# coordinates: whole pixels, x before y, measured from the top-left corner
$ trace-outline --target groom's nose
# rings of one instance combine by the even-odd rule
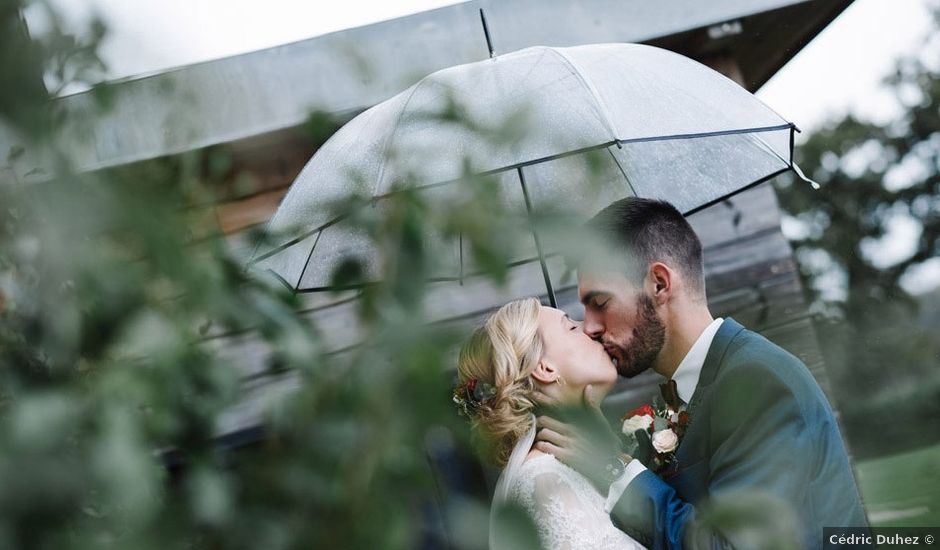
[[[604,325],[598,320],[596,316],[586,312],[582,327],[583,332],[594,340],[600,340],[600,339],[604,332]]]

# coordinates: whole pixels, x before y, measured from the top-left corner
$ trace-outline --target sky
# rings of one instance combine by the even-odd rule
[[[456,3],[446,0],[46,0],[60,11],[69,26],[81,29],[95,13],[104,19],[110,31],[101,52],[108,69],[105,78],[112,79],[152,73],[174,67],[247,52]],[[893,100],[879,85],[898,57],[919,50],[930,23],[928,6],[937,0],[857,0],[784,67],[757,94],[765,103],[807,132],[820,126],[829,118],[847,112],[878,121],[889,120],[899,112]],[[903,256],[918,235],[918,228],[901,220],[881,244],[873,243],[868,250],[886,260]],[[940,259],[936,259],[919,274],[911,275],[904,284],[912,290],[924,290],[940,282]],[[43,10],[35,5],[25,13],[32,32],[41,32],[44,24]]]
[[[930,25],[929,0],[857,0],[818,35],[762,88],[758,92],[758,97],[803,129],[810,130],[821,124],[829,117],[851,111],[877,121],[889,120],[898,113],[894,100],[881,89],[881,79],[893,69],[894,61],[900,56],[919,51]]]

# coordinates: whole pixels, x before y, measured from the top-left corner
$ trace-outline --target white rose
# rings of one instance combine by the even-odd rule
[[[622,431],[624,434],[631,435],[638,430],[648,430],[653,423],[653,418],[648,415],[636,415],[638,416],[633,416],[625,420],[623,424]]]
[[[652,442],[653,446],[658,453],[667,453],[675,450],[678,445],[678,437],[672,429],[666,429],[653,433]]]

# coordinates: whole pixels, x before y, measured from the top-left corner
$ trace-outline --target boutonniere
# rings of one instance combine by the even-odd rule
[[[661,386],[663,398],[655,397],[652,404],[644,405],[627,413],[623,417],[622,431],[625,439],[625,452],[641,461],[653,472],[659,474],[675,461],[676,451],[689,424],[691,417],[679,400],[674,381],[671,380]]]

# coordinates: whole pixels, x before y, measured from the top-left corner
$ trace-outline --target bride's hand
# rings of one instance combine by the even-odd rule
[[[606,491],[611,483],[617,477],[616,467],[620,465],[618,458],[626,462],[630,462],[630,457],[622,453],[621,440],[611,427],[598,406],[598,400],[592,387],[588,385],[583,392],[582,407],[566,410],[562,409],[559,402],[541,392],[537,392],[536,399],[542,407],[552,411],[547,414],[541,414],[537,419],[537,431],[535,448],[540,451],[549,454],[585,476],[602,492]],[[561,421],[556,417],[562,417],[566,421]]]

